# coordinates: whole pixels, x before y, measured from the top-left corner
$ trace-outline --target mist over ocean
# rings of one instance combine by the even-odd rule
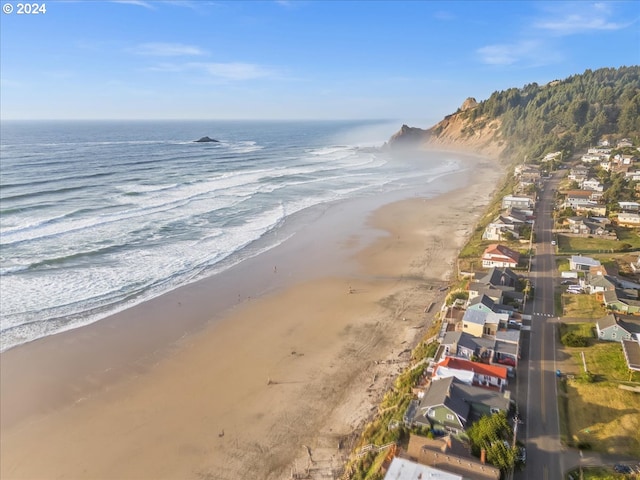
[[[89,323],[207,275],[214,274],[286,241],[286,236],[272,234],[305,209],[321,209],[337,201],[415,187],[461,168],[455,158],[395,159],[373,147],[380,147],[399,126],[393,122],[251,122],[247,121],[17,122],[2,123],[0,155],[0,350]],[[193,143],[206,134],[221,143]]]

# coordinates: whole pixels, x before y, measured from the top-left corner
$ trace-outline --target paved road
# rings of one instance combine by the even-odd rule
[[[530,278],[535,288],[535,298],[524,311],[532,316],[529,334],[523,332],[521,347],[522,356],[518,369],[515,395],[519,410],[525,421],[518,428],[518,440],[525,442],[527,450],[527,467],[513,475],[514,480],[549,480],[562,479],[566,472],[579,465],[583,466],[622,463],[638,463],[636,459],[591,452],[581,452],[576,449],[565,447],[561,444],[557,402],[556,352],[560,347],[556,333],[559,312],[554,311],[554,287],[556,283],[555,246],[550,245],[553,239],[551,214],[554,202],[554,194],[562,172],[558,172],[547,183],[538,208],[535,228],[537,240],[535,246],[536,254],[531,266]]]
[[[531,266],[530,278],[535,290],[534,298],[526,308],[526,312],[532,315],[530,333],[523,335],[522,358],[518,371],[516,395],[520,412],[524,414],[525,422],[518,430],[518,438],[526,443],[527,453],[527,467],[521,472],[516,473],[515,478],[519,480],[553,480],[562,478],[563,473],[576,462],[568,455],[560,441],[557,402],[556,364],[556,337],[555,332],[557,321],[554,310],[554,276],[556,271],[554,254],[551,211],[553,203],[553,193],[559,181],[558,176],[547,181],[536,215],[535,229],[537,240],[535,246],[536,254]]]

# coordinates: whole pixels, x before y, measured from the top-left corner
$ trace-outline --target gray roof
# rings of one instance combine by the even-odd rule
[[[457,380],[454,380],[452,394],[456,395],[466,403],[479,403],[491,408],[497,408],[506,411],[509,409],[510,399],[502,392],[483,388],[465,384]]]
[[[575,255],[571,256],[571,262],[575,264],[591,266],[598,266],[602,264],[599,261],[592,258],[578,255]]]
[[[480,303],[487,307],[488,308],[493,311],[496,304],[494,300],[490,297],[487,295],[483,293],[483,294],[478,296],[471,300],[469,306],[472,306]]]
[[[509,286],[513,287],[517,284],[519,277],[512,269],[506,267],[502,268],[492,267],[487,273],[484,277],[478,278],[478,282],[491,285],[498,286]]]
[[[496,340],[498,341],[518,344],[520,340],[521,331],[516,329],[509,329],[507,330],[498,330],[496,333]]]
[[[469,349],[475,352],[484,348],[484,349],[493,350],[495,346],[495,339],[476,337],[472,335],[465,332],[461,332],[462,334],[458,341],[458,345]]]
[[[637,317],[623,316],[618,316],[618,325],[625,329],[627,332],[632,333],[640,334],[640,319]]]
[[[469,322],[474,324],[483,325],[486,323],[489,312],[476,310],[466,310],[462,318],[463,322]]]
[[[448,377],[442,379],[434,380],[420,402],[419,411],[422,413],[429,408],[440,405],[444,405],[461,417],[464,423],[468,419],[470,411],[470,404],[465,402],[464,398],[456,394],[455,384],[460,382],[454,377]]]
[[[506,354],[511,355],[517,358],[518,352],[518,345],[513,343],[497,340],[495,342],[495,353]]]
[[[640,344],[638,341],[630,340],[624,340],[620,343],[622,343],[623,352],[629,369],[637,371],[640,371]]]
[[[589,279],[588,282],[590,286],[611,289],[615,288],[615,284],[608,280],[605,276],[601,275],[589,275]]]
[[[441,343],[444,345],[450,345],[459,343],[460,339],[463,334],[463,332],[459,331],[450,331],[446,332]]]
[[[471,282],[469,285],[468,290],[478,292],[479,296],[485,294],[491,297],[501,298],[502,294],[503,294],[502,290],[493,285],[486,284],[481,282]]]
[[[603,329],[608,328],[617,324],[616,318],[613,314],[609,314],[604,317],[597,320],[597,325],[599,329]]]

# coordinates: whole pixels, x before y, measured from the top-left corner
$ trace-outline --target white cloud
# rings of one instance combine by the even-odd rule
[[[535,26],[540,29],[547,30],[560,35],[569,35],[579,33],[587,33],[591,31],[614,30],[624,29],[629,24],[610,22],[602,18],[588,18],[579,14],[573,14],[561,19],[536,22]]]
[[[189,65],[201,69],[213,77],[225,80],[249,80],[274,76],[274,72],[259,65],[246,63],[233,62],[231,63],[193,63]]]
[[[273,70],[260,65],[240,62],[219,63],[211,62],[190,62],[186,63],[160,63],[148,68],[147,70],[154,71],[175,73],[179,72],[192,71],[200,72],[213,79],[225,81],[241,81],[252,80],[262,78],[272,78],[279,77],[279,74]]]
[[[533,25],[535,28],[549,32],[560,36],[594,32],[595,31],[610,31],[623,29],[631,25],[631,22],[624,23],[611,21],[610,19],[614,14],[609,4],[603,3],[591,3],[585,2],[578,5],[561,3],[551,4],[545,18],[535,21]]]
[[[145,43],[131,49],[131,52],[141,55],[154,56],[194,56],[205,55],[207,52],[196,46],[173,43]]]
[[[518,62],[532,50],[533,46],[530,42],[525,43],[515,44],[504,44],[488,45],[477,50],[482,63],[494,65],[510,65]]]
[[[126,4],[130,5],[139,6],[152,10],[156,9],[155,8],[150,2],[143,0],[112,0],[114,4],[115,3]]]

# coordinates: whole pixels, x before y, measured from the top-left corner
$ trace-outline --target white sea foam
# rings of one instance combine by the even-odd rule
[[[318,133],[318,125],[290,124],[243,131],[218,125],[201,127],[196,130],[219,132],[220,143],[205,145],[179,139],[197,137],[192,131],[168,135],[166,139],[142,139],[135,126],[111,125],[112,138],[101,141],[84,141],[79,134],[63,132],[67,142],[46,138],[39,144],[3,143],[3,185],[12,185],[4,194],[14,198],[2,208],[6,211],[0,226],[0,297],[1,327],[0,350],[46,335],[87,324],[176,287],[218,271],[282,243],[284,235],[264,236],[280,227],[286,218],[307,208],[356,196],[419,185],[459,168],[455,161],[430,163],[391,161],[379,152],[365,151],[336,139],[339,127],[325,126],[327,133]],[[297,129],[294,143],[286,144],[287,129]]]

